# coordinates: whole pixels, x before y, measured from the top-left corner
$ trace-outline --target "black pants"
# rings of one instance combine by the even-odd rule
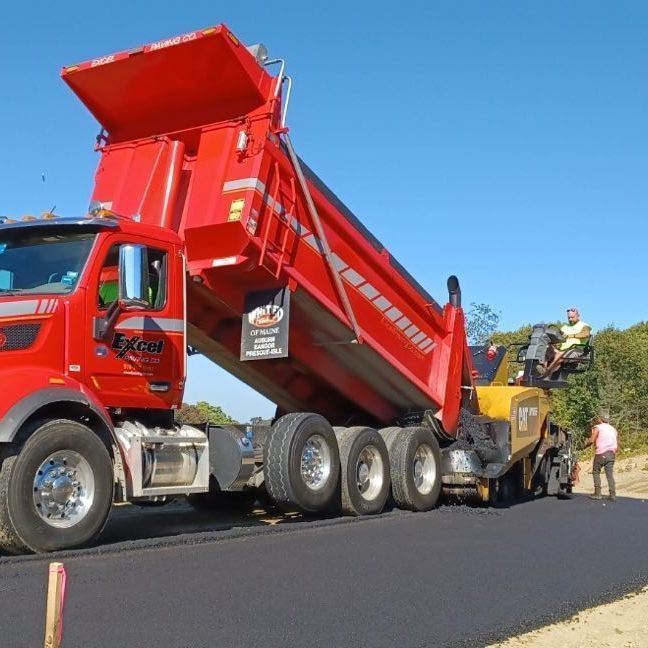
[[[615,452],[607,452],[601,455],[595,455],[593,463],[593,478],[595,494],[600,495],[601,493],[601,479],[600,475],[602,467],[605,471],[610,495],[615,497],[615,484],[613,470],[614,470],[615,456]]]

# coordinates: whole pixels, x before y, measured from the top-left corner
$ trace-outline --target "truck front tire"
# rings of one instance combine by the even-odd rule
[[[94,432],[78,422],[62,419],[45,422],[30,436],[17,454],[5,458],[0,469],[0,548],[11,553],[44,552],[79,547],[90,543],[97,537],[105,525],[112,505],[114,482],[112,462],[106,447]]]
[[[336,438],[332,427],[322,416],[311,413],[290,413],[279,418],[271,427],[264,450],[264,480],[267,492],[282,510],[288,511],[297,509],[309,513],[315,513],[327,509],[337,491],[340,469],[339,453]]]

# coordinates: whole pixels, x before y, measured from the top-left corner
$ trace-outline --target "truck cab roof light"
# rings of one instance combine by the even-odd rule
[[[117,218],[117,214],[109,207],[112,207],[112,203],[104,203],[96,201],[97,202],[92,202],[88,208],[88,218]]]
[[[116,213],[108,209],[100,209],[90,213],[89,216],[97,218],[113,218],[118,217]]]
[[[118,215],[111,209],[112,205],[112,202],[94,201],[90,203],[88,210],[88,217],[101,218],[114,218]]]

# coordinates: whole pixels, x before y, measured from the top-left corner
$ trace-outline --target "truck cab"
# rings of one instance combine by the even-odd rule
[[[4,400],[0,408],[21,399],[21,389],[35,396],[41,389],[50,390],[56,385],[69,386],[80,392],[89,391],[103,407],[163,408],[170,409],[180,405],[185,380],[184,261],[181,242],[175,233],[111,216],[88,218],[48,218],[0,224],[0,311],[3,320],[1,341],[5,363],[0,373],[0,381],[15,397]],[[27,385],[20,378],[26,364],[32,367]]]
[[[100,532],[113,499],[151,497],[154,487],[176,491],[180,482],[185,492],[206,491],[208,478],[204,468],[199,479],[197,449],[206,448],[205,434],[173,425],[173,412],[182,402],[186,374],[185,263],[182,243],[175,232],[96,212],[82,218],[59,218],[52,216],[0,223],[0,386],[3,396],[0,406],[0,480],[10,495],[0,512],[5,522],[0,539],[8,550],[44,550],[80,544]],[[137,458],[128,463],[134,427],[139,439],[164,432],[165,438],[148,449],[139,444]],[[167,469],[182,459],[188,465],[180,477],[158,477],[164,463]]]

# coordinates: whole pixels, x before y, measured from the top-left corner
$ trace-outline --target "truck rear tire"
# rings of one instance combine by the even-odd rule
[[[341,469],[340,489],[342,513],[348,515],[368,515],[380,513],[383,509],[390,491],[390,472],[388,451],[382,436],[372,428],[359,426],[347,428],[336,428],[335,432],[337,439],[340,457]]]
[[[409,428],[386,428],[380,431],[388,448],[393,499],[398,508],[415,511],[429,511],[436,506],[440,496],[442,481],[440,448],[432,431],[423,427],[411,427]]]
[[[83,546],[95,539],[105,526],[113,501],[114,478],[111,458],[104,444],[91,429],[75,421],[60,419],[45,422],[29,437],[20,451],[15,455],[5,458],[0,469],[0,546],[9,553],[44,552]]]
[[[264,450],[264,479],[267,492],[281,509],[287,511],[298,509],[304,512],[313,513],[327,509],[337,491],[340,469],[339,453],[334,431],[330,425],[322,416],[311,413],[290,413],[279,418],[271,427]]]

